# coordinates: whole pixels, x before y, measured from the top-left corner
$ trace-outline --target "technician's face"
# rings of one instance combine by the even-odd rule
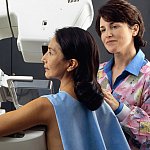
[[[101,35],[101,39],[105,47],[108,51],[109,52],[114,54],[117,53],[124,52],[134,45],[133,32],[131,28],[130,29],[127,23],[115,22],[106,22],[102,17],[100,20],[100,27]]]
[[[41,60],[43,61],[45,70],[45,74],[46,78],[54,78],[61,79],[65,73],[67,69],[67,60],[64,59],[64,56],[61,50],[61,48],[59,44],[57,42],[55,38],[56,37],[53,37],[50,42],[48,46],[48,50],[44,55]]]

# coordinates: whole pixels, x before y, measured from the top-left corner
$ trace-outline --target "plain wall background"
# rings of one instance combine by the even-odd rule
[[[45,79],[43,65],[41,64],[26,63],[24,62],[21,54],[18,50],[17,46],[16,45],[16,39],[12,38],[8,39],[0,40],[0,68],[6,73],[4,74],[13,75],[31,75],[36,79]],[[150,0],[130,0],[131,3],[136,5],[138,7],[142,14],[144,19],[146,31],[144,37],[144,38],[148,43],[148,44],[143,50],[146,55],[147,59],[149,59],[150,61],[150,26],[149,21],[150,7]],[[108,60],[111,56],[111,55],[107,53],[100,40],[95,30],[95,20],[97,12],[97,11],[101,5],[102,5],[108,0],[93,0],[93,4],[95,15],[92,25],[88,30],[93,36],[96,40],[100,48],[100,62],[103,62]]]

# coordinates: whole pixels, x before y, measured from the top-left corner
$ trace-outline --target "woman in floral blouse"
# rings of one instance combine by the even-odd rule
[[[98,75],[98,80],[101,85],[103,89],[105,100],[110,106],[113,110],[121,124],[129,143],[132,150],[138,150],[136,149],[146,150],[150,149],[150,62],[146,59],[144,54],[141,49],[141,47],[145,47],[146,43],[143,39],[144,30],[144,26],[143,19],[139,10],[134,6],[128,2],[124,0],[110,0],[99,9],[96,22],[96,30],[101,40],[108,52],[114,56],[107,62],[100,64]]]

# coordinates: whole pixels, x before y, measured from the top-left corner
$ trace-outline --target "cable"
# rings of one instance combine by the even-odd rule
[[[9,25],[11,32],[13,38],[14,36],[13,29],[12,29],[10,16],[9,13],[8,4],[8,0],[6,0],[6,6],[8,19]]]

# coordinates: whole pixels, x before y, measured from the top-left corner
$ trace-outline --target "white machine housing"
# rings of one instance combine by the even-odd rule
[[[54,34],[55,30],[64,27],[71,26],[75,26],[80,27],[86,30],[91,26],[93,19],[94,14],[93,9],[92,1],[90,0],[34,0],[0,0],[0,39],[12,37],[17,37],[17,43],[18,49],[22,52],[23,58],[25,62],[36,63],[40,63],[42,55],[42,45],[47,45],[50,39]]]

